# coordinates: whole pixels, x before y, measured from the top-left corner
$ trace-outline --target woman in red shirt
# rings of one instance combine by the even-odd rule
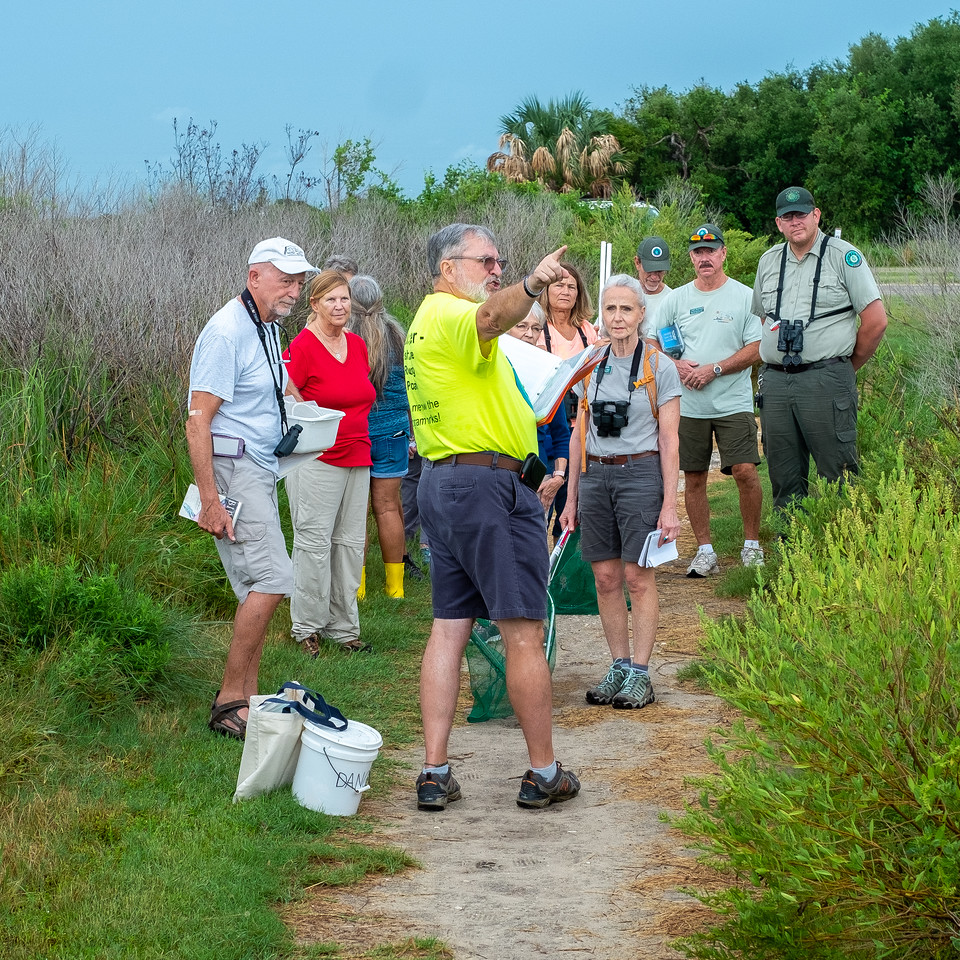
[[[367,504],[371,461],[368,416],[376,395],[369,378],[369,360],[364,340],[344,329],[352,311],[348,280],[336,271],[326,270],[312,279],[309,290],[310,318],[285,354],[290,382],[286,392],[345,414],[339,425],[336,443],[315,459],[293,471],[286,480],[293,530],[294,591],[291,602],[292,633],[310,655],[316,656],[321,639],[330,641],[353,653],[368,648],[361,640],[357,598],[363,565]]]

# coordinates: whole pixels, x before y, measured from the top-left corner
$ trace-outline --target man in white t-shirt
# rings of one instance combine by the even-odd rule
[[[681,381],[680,466],[685,478],[685,507],[698,543],[698,551],[688,569],[687,576],[702,577],[718,572],[719,566],[711,541],[707,477],[715,437],[723,474],[732,475],[737,483],[745,538],[740,560],[746,566],[763,565],[763,553],[758,541],[762,500],[762,493],[757,471],[759,460],[750,368],[758,361],[761,323],[752,310],[752,289],[725,275],[724,268],[727,253],[722,232],[714,224],[703,224],[689,239],[689,253],[697,278],[672,292],[659,306],[656,330],[677,323],[683,338],[684,352],[676,362]]]
[[[207,323],[197,339],[191,363],[186,438],[201,502],[198,525],[216,538],[217,550],[238,602],[222,683],[213,701],[208,727],[216,733],[244,740],[250,696],[257,693],[258,670],[268,624],[276,608],[293,587],[293,570],[280,525],[276,486],[279,465],[274,451],[281,438],[281,405],[287,377],[275,322],[290,314],[302,291],[307,271],[314,271],[300,247],[278,237],[258,243],[249,257],[246,290],[219,310]],[[221,502],[221,494],[241,503],[236,524]]]
[[[645,314],[641,335],[653,345],[657,346],[656,332],[659,328],[656,322],[656,317],[658,306],[672,290],[664,281],[664,276],[670,269],[670,251],[667,243],[662,237],[653,236],[644,239],[638,247],[634,262],[638,277],[644,292]]]

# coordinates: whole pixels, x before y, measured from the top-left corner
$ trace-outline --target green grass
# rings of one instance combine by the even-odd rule
[[[205,634],[204,687],[194,681],[173,702],[127,705],[101,720],[70,714],[49,698],[40,679],[15,715],[7,713],[1,723],[0,838],[4,851],[0,897],[0,952],[5,958],[142,957],[174,955],[198,959],[289,956],[290,936],[277,916],[275,905],[299,897],[308,884],[345,884],[371,873],[393,873],[411,865],[403,851],[342,839],[373,829],[362,813],[346,821],[300,808],[288,790],[235,805],[231,801],[243,745],[211,735],[205,725],[228,630],[213,625]],[[371,772],[371,796],[383,795],[405,771],[389,757],[390,749],[409,743],[417,730],[416,690],[427,587],[411,588],[408,602],[372,596],[363,609],[364,636],[374,639],[375,653],[352,657],[330,649],[311,662],[288,637],[281,617],[272,631],[261,668],[262,689],[271,690],[290,677],[318,689],[348,716],[378,728],[387,746]]]
[[[211,538],[175,515],[189,476],[180,423],[171,426],[167,390],[145,391],[137,420],[114,427],[71,448],[55,431],[42,430],[58,380],[81,385],[80,372],[0,371],[0,412],[4,413],[0,468],[7,481],[0,494],[0,663],[7,691],[0,717],[0,954],[5,960],[180,956],[192,960],[320,956],[297,947],[277,908],[304,895],[308,885],[347,885],[366,875],[407,870],[413,863],[403,851],[365,841],[376,826],[361,811],[353,818],[331,817],[301,808],[287,789],[240,804],[231,803],[243,745],[211,734],[205,727],[228,645],[235,601],[224,579]],[[347,716],[379,729],[386,744],[371,773],[371,797],[384,796],[406,772],[393,753],[413,740],[419,728],[417,693],[420,655],[430,623],[429,583],[408,583],[406,601],[383,596],[383,568],[375,541],[368,557],[368,598],[361,608],[362,633],[374,652],[352,657],[330,648],[311,661],[289,637],[289,604],[283,604],[271,627],[259,675],[263,692],[294,678],[320,691]],[[442,947],[427,941],[390,946],[381,956],[441,957]],[[79,389],[58,416],[82,420],[85,395]]]

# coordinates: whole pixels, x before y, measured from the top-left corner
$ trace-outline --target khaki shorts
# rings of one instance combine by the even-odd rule
[[[232,542],[225,536],[215,542],[225,571],[238,601],[242,603],[250,592],[290,596],[293,589],[293,569],[280,524],[275,475],[245,456],[240,459],[213,457],[215,479],[219,492],[241,502],[239,520],[234,529],[236,541]]]
[[[716,418],[693,418],[681,416],[679,428],[679,467],[685,472],[705,472],[709,470],[715,436],[721,462],[721,473],[731,475],[733,465],[747,463],[758,465],[760,461],[757,439],[757,423],[753,413],[744,412]]]

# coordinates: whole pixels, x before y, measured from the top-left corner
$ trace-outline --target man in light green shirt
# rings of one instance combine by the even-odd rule
[[[689,253],[697,278],[674,291],[661,303],[657,318],[657,329],[676,324],[683,338],[684,351],[676,362],[681,382],[680,467],[684,472],[684,496],[686,510],[698,543],[698,551],[687,571],[689,577],[704,577],[717,572],[720,566],[711,542],[707,477],[715,439],[722,473],[733,476],[737,483],[744,534],[741,562],[748,567],[764,563],[759,537],[762,494],[758,474],[757,429],[752,400],[751,368],[757,360],[761,324],[751,308],[751,289],[725,275],[726,249],[722,232],[713,224],[703,224],[689,239]]]

